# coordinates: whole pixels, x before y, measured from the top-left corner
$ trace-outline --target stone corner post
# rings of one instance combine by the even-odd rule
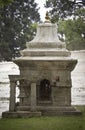
[[[31,111],[36,111],[36,83],[33,83],[32,81],[31,86]]]
[[[16,100],[15,102],[16,98],[16,81],[12,79],[9,77],[10,79],[10,98],[9,107],[9,111],[15,111],[15,104]]]

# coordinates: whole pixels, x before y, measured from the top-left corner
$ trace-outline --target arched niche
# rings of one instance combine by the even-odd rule
[[[40,100],[45,101],[46,100],[50,100],[51,98],[51,88],[50,81],[46,79],[43,79],[42,81],[41,79],[40,86],[39,90]]]

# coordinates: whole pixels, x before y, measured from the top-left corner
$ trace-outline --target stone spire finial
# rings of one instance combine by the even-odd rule
[[[45,18],[45,22],[51,22],[50,19],[48,11],[47,10]]]

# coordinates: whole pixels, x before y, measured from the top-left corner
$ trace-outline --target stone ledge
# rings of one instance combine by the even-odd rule
[[[22,51],[21,52],[22,56],[54,56],[63,57],[61,56],[65,57],[69,57],[70,56],[70,52],[66,50],[62,49],[63,50],[53,49],[26,49]]]
[[[71,111],[69,112],[75,112],[73,111],[77,112],[81,112],[78,110],[76,110],[78,109],[72,106],[49,106],[45,105],[47,106],[41,106],[43,105],[39,106],[41,105],[35,107],[36,111],[43,111],[41,110],[46,111],[50,111],[63,112],[61,111],[65,112],[69,111],[67,112]],[[31,107],[32,106],[17,106],[16,111],[30,111]]]
[[[54,110],[56,111],[52,110],[46,110],[48,111],[44,110],[46,111],[43,110],[42,111],[38,111],[34,112],[30,111],[23,111],[11,112],[7,111],[2,113],[2,118],[27,118],[34,117],[47,116],[73,116],[71,115],[77,116],[82,115],[82,112],[74,110],[75,111],[58,111]]]
[[[11,112],[7,111],[2,113],[2,118],[22,118],[35,117],[39,117],[43,114],[39,111],[34,111],[36,112],[32,111],[34,112],[30,111],[21,111]]]
[[[82,114],[80,111],[42,111],[42,115],[49,116],[70,116],[75,115],[73,116],[78,116]]]

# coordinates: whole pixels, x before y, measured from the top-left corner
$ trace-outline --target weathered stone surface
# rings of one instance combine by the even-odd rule
[[[61,48],[66,48],[66,47],[65,43],[61,42],[58,37],[57,32],[57,25],[56,24],[48,23],[42,23],[44,24],[39,24],[38,29],[37,27],[37,32],[36,36],[31,42],[27,43],[27,48],[58,48],[63,49]]]
[[[71,72],[75,67],[76,63],[77,65],[77,60],[71,58],[70,53],[66,48],[66,47],[65,43],[61,42],[58,38],[56,26],[55,24],[47,23],[40,24],[38,27],[36,36],[31,42],[27,43],[27,49],[26,49],[21,52],[22,56],[19,58],[14,60],[13,62],[17,64],[19,66],[20,72],[20,76],[9,76],[10,80],[10,81],[14,82],[15,80],[16,84],[15,86],[11,86],[10,103],[11,104],[10,108],[11,112],[6,112],[1,115],[4,117],[28,117],[32,116],[51,115],[63,115],[80,114],[80,112],[75,109],[71,106],[71,89],[72,85],[71,80]],[[13,87],[17,87],[16,86],[18,86],[20,93],[18,97],[20,98],[19,103],[15,104],[15,92]],[[17,81],[18,83],[19,81],[19,85],[17,85]]]
[[[36,83],[31,83],[31,111],[36,111],[36,107],[37,103],[36,98],[37,100],[36,89]]]
[[[41,116],[41,112],[38,111],[38,112],[24,111],[19,111],[15,112],[3,112],[2,117],[7,118],[22,118],[35,117],[40,117]]]

